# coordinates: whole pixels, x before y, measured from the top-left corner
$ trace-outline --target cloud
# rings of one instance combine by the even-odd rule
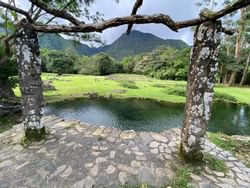
[[[198,0],[144,0],[142,7],[138,10],[138,14],[154,14],[161,13],[170,15],[173,19],[177,21],[190,19],[198,17],[199,10],[195,3]],[[115,0],[96,0],[90,7],[90,12],[92,13],[99,12],[104,14],[104,19],[108,19],[119,16],[126,16],[130,15],[132,8],[134,4],[135,0],[121,0],[117,4]],[[148,33],[151,33],[159,37],[166,39],[181,39],[187,43],[192,44],[193,33],[190,28],[182,29],[177,33],[170,30],[165,26],[158,24],[146,24],[144,25],[134,25],[133,29]],[[121,34],[125,32],[127,26],[122,26],[106,30],[100,35],[103,40],[107,42],[107,44],[111,43],[118,38]],[[23,8],[27,10],[30,4],[28,0],[16,0],[19,7]],[[223,0],[216,0],[220,3]]]
[[[142,7],[138,10],[138,14],[156,14],[161,13],[170,15],[173,19],[177,21],[189,19],[197,17],[199,11],[195,4],[195,0],[175,0],[171,1],[161,0],[144,0]],[[91,5],[90,10],[93,13],[98,11],[104,14],[104,18],[108,19],[119,16],[125,16],[129,15],[132,9],[135,0],[120,0],[119,4],[112,0],[105,0],[107,1],[100,0],[96,0],[95,4]],[[172,31],[165,26],[158,24],[148,24],[146,25],[134,25],[133,29],[148,33],[151,33],[157,36],[165,39],[169,38],[174,39],[181,39],[187,43],[192,44],[193,33],[191,29],[183,29],[176,33]],[[120,26],[120,27],[108,29],[101,34],[102,39],[104,39],[107,43],[111,43],[119,37],[123,33],[126,31],[126,26]]]

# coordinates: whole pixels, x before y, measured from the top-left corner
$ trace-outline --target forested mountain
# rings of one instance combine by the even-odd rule
[[[97,48],[92,48],[87,45],[70,40],[65,39],[59,35],[51,34],[46,34],[40,37],[40,44],[42,48],[61,50],[70,49],[68,48],[75,49],[80,55],[93,55],[102,52],[106,53],[113,57],[120,59],[125,56],[133,55],[145,52],[150,52],[160,45],[164,45],[173,48],[182,49],[189,46],[181,40],[169,39],[165,40],[155,36],[155,35],[147,33],[143,33],[135,30],[130,33],[130,35],[122,34],[116,41],[109,45],[104,46]]]

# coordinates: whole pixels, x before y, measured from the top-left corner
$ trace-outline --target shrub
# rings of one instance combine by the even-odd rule
[[[236,102],[237,101],[236,98],[227,94],[218,92],[215,92],[214,99],[226,101],[232,102]]]
[[[133,81],[123,81],[120,83],[120,87],[121,86],[125,88],[132,89],[138,89],[138,87],[137,87],[135,82]]]

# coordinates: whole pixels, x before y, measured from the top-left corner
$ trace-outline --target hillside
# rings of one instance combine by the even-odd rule
[[[75,49],[79,54],[86,55],[93,55],[97,53],[104,52],[114,57],[119,59],[125,56],[133,55],[145,52],[149,52],[156,48],[157,46],[164,45],[174,48],[181,49],[189,46],[181,40],[169,39],[165,40],[155,36],[155,35],[147,33],[143,33],[139,31],[134,30],[129,35],[123,34],[115,41],[111,44],[97,48],[92,48],[85,44],[78,43],[72,40],[68,40],[58,35],[54,34],[47,34],[43,35],[40,39],[40,44],[42,48],[46,48],[60,50],[64,50],[70,48]]]
[[[188,46],[184,41],[175,39],[163,39],[149,33],[144,33],[139,31],[133,30],[129,35],[123,34],[115,41],[112,44],[103,46],[97,48],[93,47],[89,47],[88,45],[77,42],[72,40],[66,39],[61,36],[57,34],[44,34],[39,37],[39,40],[41,48],[45,48],[59,50],[73,49],[77,51],[80,55],[93,55],[102,52],[104,52],[115,58],[120,59],[125,56],[128,56],[146,52],[151,52],[157,47],[161,45],[169,46],[170,47],[180,49],[188,47]],[[0,33],[5,31],[0,27]]]
[[[165,45],[174,48],[181,49],[189,46],[186,43],[181,40],[168,39],[166,40],[159,38],[152,34],[139,32],[134,30],[128,35],[126,34],[122,34],[115,42],[110,45],[106,51],[108,54],[114,57],[119,58],[130,55],[133,55],[145,52],[150,52],[154,50],[157,47],[161,45]]]

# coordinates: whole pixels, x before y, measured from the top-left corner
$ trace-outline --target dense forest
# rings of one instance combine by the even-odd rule
[[[42,49],[42,63],[44,72],[48,72],[62,74],[76,74],[99,75],[105,75],[115,73],[132,73],[145,75],[159,79],[174,80],[186,80],[187,78],[188,69],[190,52],[191,48],[176,49],[165,46],[159,46],[151,52],[138,54],[133,56],[126,56],[119,60],[103,52],[92,56],[79,55],[76,51],[69,49],[62,51]],[[244,75],[245,66],[249,60],[246,53],[242,53],[241,59],[239,63],[236,63],[236,59],[232,53],[228,53],[226,47],[222,45],[219,56],[219,72],[217,76],[217,82],[227,84],[230,78],[230,76],[234,71],[238,72],[236,79],[236,83],[239,83]],[[245,84],[250,84],[250,71],[248,67],[248,71],[245,80]]]

